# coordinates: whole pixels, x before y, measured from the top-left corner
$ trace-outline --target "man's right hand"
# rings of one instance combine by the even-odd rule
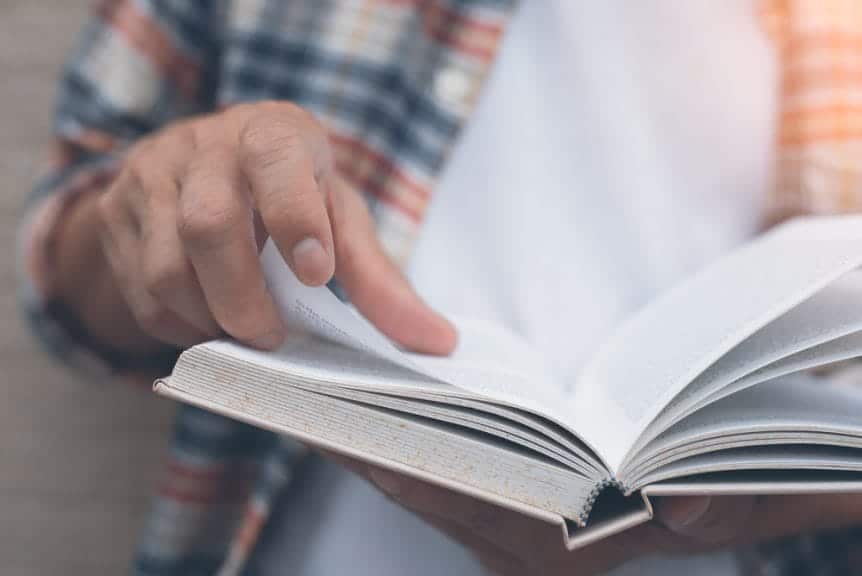
[[[60,246],[67,252],[65,281],[90,332],[110,338],[120,330],[118,318],[133,318],[137,328],[153,339],[184,347],[225,333],[251,346],[270,350],[282,342],[286,334],[260,268],[259,249],[269,236],[301,282],[312,286],[323,285],[335,275],[357,308],[384,333],[406,347],[420,352],[444,354],[452,350],[456,337],[453,327],[423,303],[382,249],[362,198],[336,174],[327,137],[319,123],[303,109],[283,101],[234,106],[224,112],[177,123],[136,144],[128,153],[123,168],[108,190],[93,200],[94,205],[64,225]],[[101,291],[80,289],[89,278],[75,277],[80,250],[75,251],[75,242],[95,232],[114,288],[129,313],[118,314],[92,300]]]

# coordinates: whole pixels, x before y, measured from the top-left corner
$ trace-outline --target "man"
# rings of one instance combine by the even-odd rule
[[[36,191],[24,241],[31,287],[28,304],[38,330],[58,352],[82,365],[97,358],[123,376],[148,378],[168,369],[177,348],[225,334],[256,348],[274,349],[287,337],[261,273],[257,250],[271,236],[291,269],[309,286],[336,281],[360,312],[400,345],[425,353],[446,354],[457,344],[452,326],[419,298],[401,274],[433,191],[435,201],[410,269],[415,282],[436,306],[503,321],[533,341],[562,377],[572,378],[600,336],[679,277],[755,233],[766,214],[775,70],[750,2],[587,2],[502,0],[396,1],[236,0],[230,1],[120,0],[104,3],[64,76],[57,121],[57,169]],[[135,568],[141,574],[414,573],[478,573],[477,563],[400,511],[374,498],[328,463],[299,464],[301,449],[266,433],[198,411],[182,410],[165,482]],[[854,524],[862,517],[862,499],[846,497],[776,498],[681,499],[658,503],[658,522],[572,554],[543,525],[448,491],[347,461],[395,500],[467,547],[483,564],[500,573],[592,574],[633,559],[635,571],[649,568],[638,558],[653,553],[693,552]],[[849,571],[840,550],[827,559],[792,547],[773,568]],[[698,569],[734,574],[736,567],[726,554],[693,560]],[[338,527],[355,524],[353,557],[339,558]],[[300,488],[316,489],[312,508]]]

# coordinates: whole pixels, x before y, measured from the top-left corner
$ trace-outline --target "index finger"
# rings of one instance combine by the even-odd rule
[[[330,169],[328,157],[328,145],[322,130],[307,113],[286,104],[269,107],[247,118],[239,137],[239,157],[242,173],[249,183],[250,191],[267,231],[287,263],[301,281],[310,286],[323,285],[334,275],[335,260],[331,227],[322,187],[318,183]]]
[[[179,229],[208,306],[218,324],[230,335],[255,347],[270,349],[278,346],[284,339],[285,331],[273,299],[267,288],[258,254],[252,206],[243,186],[235,156],[228,148],[214,148],[203,151],[190,165],[180,194]]]

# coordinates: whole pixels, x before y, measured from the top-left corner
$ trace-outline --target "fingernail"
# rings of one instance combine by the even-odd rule
[[[665,525],[670,529],[676,532],[683,532],[702,518],[709,508],[712,500],[709,496],[698,496],[692,497],[667,498],[660,504],[659,513],[660,518]]]
[[[402,482],[398,475],[387,471],[377,469],[373,469],[368,472],[369,478],[374,485],[392,498],[396,498],[402,493]]]
[[[292,249],[293,262],[297,276],[306,284],[319,285],[328,281],[332,273],[329,256],[320,241],[312,237],[307,237],[296,244]]]
[[[283,342],[285,338],[284,332],[280,331],[274,331],[263,335],[255,339],[250,342],[251,346],[259,349],[268,350],[272,350],[278,348]]]

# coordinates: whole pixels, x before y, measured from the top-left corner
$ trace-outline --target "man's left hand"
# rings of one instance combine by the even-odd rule
[[[550,576],[578,576],[598,574],[638,557],[653,554],[687,554],[712,551],[795,534],[845,527],[862,522],[862,495],[737,496],[664,498],[656,502],[656,516],[653,521],[579,550],[568,551],[563,544],[559,527],[433,484],[397,473],[338,457],[340,462],[366,478],[397,503],[418,515],[474,552],[492,573],[503,576],[538,574]]]

